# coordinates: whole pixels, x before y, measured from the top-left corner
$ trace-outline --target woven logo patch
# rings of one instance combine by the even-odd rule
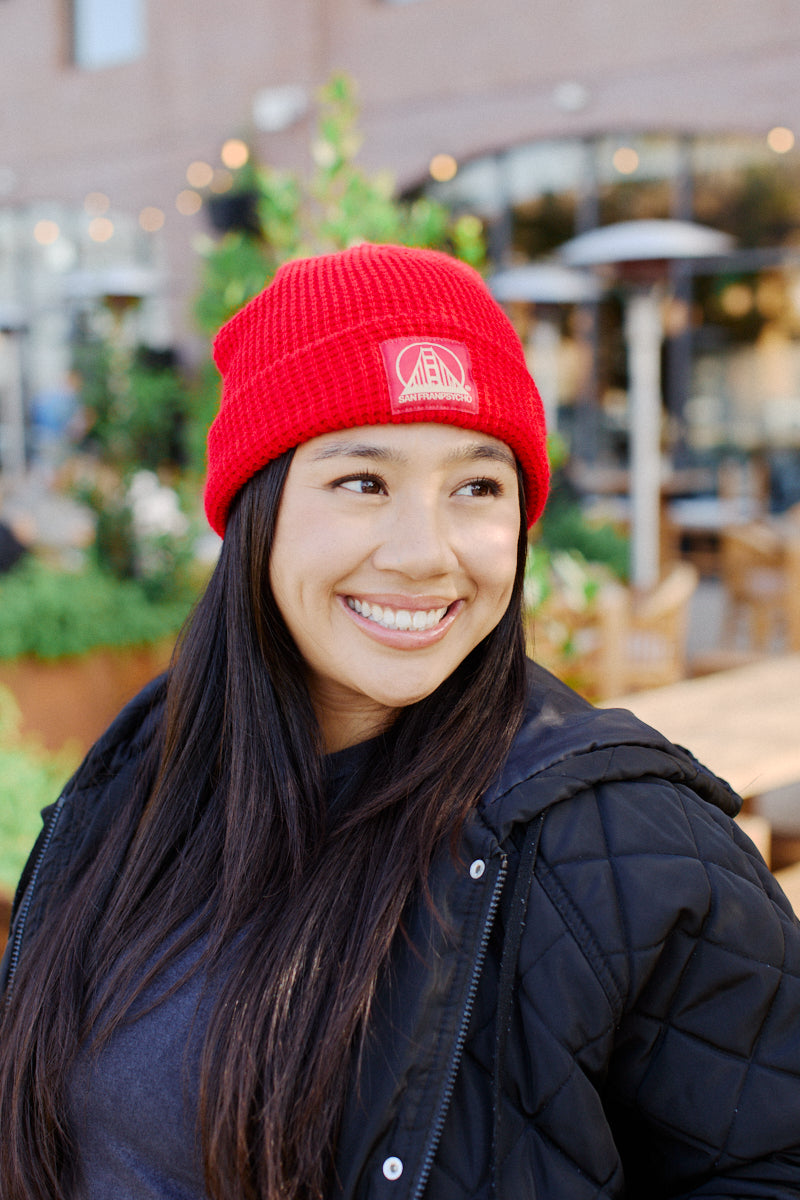
[[[452,409],[477,411],[478,397],[472,374],[468,349],[463,343],[449,340],[425,341],[416,338],[398,338],[382,342],[381,347],[386,369],[392,413],[397,413],[410,408]]]

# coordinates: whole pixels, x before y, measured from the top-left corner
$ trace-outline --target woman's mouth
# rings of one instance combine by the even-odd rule
[[[367,602],[348,596],[345,601],[349,607],[366,619],[388,630],[421,632],[433,629],[447,614],[449,605],[428,610],[395,609],[388,606]]]

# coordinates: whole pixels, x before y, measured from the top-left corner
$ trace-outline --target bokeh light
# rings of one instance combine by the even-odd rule
[[[34,227],[33,232],[33,236],[37,243],[44,246],[54,244],[58,239],[60,235],[60,228],[57,223],[51,220],[44,219],[38,221]]]
[[[89,223],[88,232],[91,239],[96,242],[101,243],[106,242],[112,238],[114,234],[114,227],[113,223],[110,219],[101,216],[93,218]]]
[[[458,170],[458,164],[456,159],[450,154],[441,153],[434,156],[429,163],[429,172],[432,178],[438,182],[447,182],[454,178]]]
[[[627,175],[632,174],[636,171],[639,165],[639,156],[636,150],[628,146],[621,146],[615,152],[612,159],[614,168],[621,174]]]
[[[215,171],[210,184],[210,190],[216,194],[222,194],[228,191],[233,187],[234,177],[231,171],[223,168]]]
[[[222,147],[220,156],[223,163],[227,168],[234,170],[238,169],[245,165],[249,160],[250,154],[249,148],[243,140],[238,138],[232,138],[227,140]]]
[[[164,226],[165,220],[165,214],[160,208],[153,206],[147,206],[139,213],[139,226],[146,232],[153,233],[158,231]]]
[[[94,217],[102,216],[110,209],[110,201],[108,196],[104,193],[97,191],[88,193],[84,200],[84,210],[89,216]]]
[[[213,177],[214,171],[210,164],[199,160],[191,163],[186,172],[186,179],[192,188],[205,188],[210,184]]]
[[[185,189],[180,192],[176,198],[175,205],[178,212],[182,215],[190,216],[196,214],[200,209],[202,205],[202,199],[198,192],[191,189]]]
[[[733,318],[741,318],[747,315],[752,309],[754,300],[752,289],[746,284],[738,282],[727,285],[720,296],[720,306],[727,315]]]
[[[782,126],[776,126],[770,130],[767,136],[767,142],[769,146],[774,152],[782,154],[789,152],[795,146],[795,135],[789,128]]]

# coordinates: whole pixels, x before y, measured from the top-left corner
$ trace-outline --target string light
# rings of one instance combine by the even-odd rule
[[[429,166],[429,172],[432,178],[438,182],[447,182],[454,178],[458,170],[458,164],[456,159],[451,155],[443,153],[434,156],[431,160]]]
[[[192,188],[205,188],[210,184],[214,173],[211,165],[203,161],[195,161],[191,163],[186,172],[186,179]]]
[[[175,203],[177,209],[180,214],[188,216],[196,214],[200,209],[202,205],[202,198],[196,191],[189,189],[185,189],[178,194]]]
[[[789,152],[795,146],[795,135],[789,128],[782,126],[776,126],[770,130],[767,136],[767,142],[769,147],[775,152],[781,154]]]
[[[34,238],[38,244],[45,246],[54,244],[58,239],[60,235],[60,229],[57,223],[51,220],[44,219],[37,222],[34,227],[33,234]]]
[[[152,233],[159,231],[164,226],[165,220],[165,214],[161,209],[154,206],[147,206],[139,213],[139,225],[145,232]]]
[[[720,304],[724,312],[729,316],[735,318],[742,318],[750,312],[753,306],[753,294],[751,288],[746,284],[739,282],[730,284],[722,291],[720,298]]]
[[[632,174],[636,171],[639,165],[639,156],[636,150],[628,146],[621,146],[615,152],[612,159],[614,168],[621,174],[627,175]]]
[[[219,169],[214,172],[210,186],[210,190],[216,194],[222,194],[228,191],[233,187],[234,177],[231,171],[226,169]]]
[[[114,227],[113,223],[110,219],[103,217],[95,217],[89,223],[88,231],[91,239],[96,242],[103,243],[111,239],[114,234]]]
[[[227,140],[222,147],[220,156],[223,163],[227,168],[234,170],[239,169],[249,161],[250,153],[248,146],[242,139],[233,138]]]
[[[110,209],[110,201],[108,196],[104,193],[97,191],[89,193],[85,198],[84,203],[84,210],[89,216],[94,217],[102,216]]]

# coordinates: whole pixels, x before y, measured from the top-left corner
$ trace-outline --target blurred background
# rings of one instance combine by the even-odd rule
[[[747,763],[712,762],[759,803],[784,865],[800,857],[796,702],[800,638],[800,8],[786,0],[651,3],[641,0],[294,0],[160,0],[0,0],[0,884],[10,885],[39,819],[34,815],[125,699],[167,662],[173,640],[219,549],[201,513],[204,438],[217,399],[210,336],[288,257],[334,249],[362,239],[440,246],[481,269],[519,331],[548,413],[555,480],[551,505],[534,535],[526,590],[531,650],[545,664],[597,701],[725,677],[719,694],[744,693],[758,707],[753,672],[779,661],[783,675],[756,678],[778,713],[779,747],[758,738]],[[705,695],[695,710],[681,691],[660,724],[677,714],[713,712],[718,701]],[[766,783],[758,754],[785,766]],[[781,796],[781,811],[762,802],[765,792]]]

